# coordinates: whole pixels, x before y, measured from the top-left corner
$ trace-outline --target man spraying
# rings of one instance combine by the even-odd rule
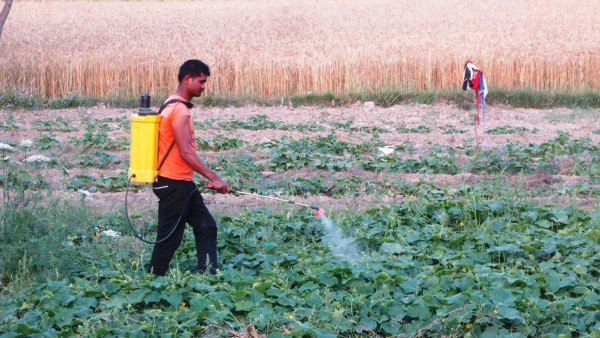
[[[193,181],[194,171],[211,181],[207,186],[221,193],[231,192],[231,187],[206,165],[197,154],[192,120],[190,110],[193,106],[190,100],[201,95],[205,88],[210,72],[208,65],[201,61],[193,59],[183,63],[179,69],[178,78],[179,83],[177,89],[165,102],[165,106],[162,110],[159,128],[159,143],[158,156],[160,165],[157,180],[153,185],[153,191],[159,199],[158,216],[157,241],[154,247],[148,270],[156,275],[165,275],[176,249],[181,245],[186,222],[192,227],[196,245],[199,272],[215,274],[217,266],[217,224],[204,203],[201,195]]]

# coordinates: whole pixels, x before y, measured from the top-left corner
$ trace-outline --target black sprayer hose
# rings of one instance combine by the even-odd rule
[[[184,207],[178,219],[170,233],[163,238],[154,242],[144,239],[134,228],[131,222],[128,210],[128,196],[131,179],[136,176],[133,173],[128,179],[126,188],[125,201],[125,212],[128,223],[135,237],[145,243],[153,245],[162,243],[166,241],[173,235],[179,224],[182,219],[185,210],[189,204],[192,194],[199,188],[197,187],[191,191],[185,202]]]

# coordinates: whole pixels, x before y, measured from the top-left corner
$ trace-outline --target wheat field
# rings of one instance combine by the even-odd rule
[[[600,12],[600,1],[556,0],[552,1],[522,0],[493,1],[435,0],[412,1],[402,0],[308,0],[303,2],[282,0],[148,1],[24,1],[15,1],[0,40],[0,91],[27,93],[48,97],[61,97],[74,93],[92,97],[115,95],[138,95],[141,91],[168,92],[175,88],[177,67],[188,58],[200,58],[211,66],[212,73],[208,91],[216,95],[273,97],[314,92],[330,92],[338,94],[375,91],[390,88],[413,90],[455,90],[460,88],[463,63],[468,58],[483,69],[490,87],[575,92],[600,90],[600,22],[595,15]]]

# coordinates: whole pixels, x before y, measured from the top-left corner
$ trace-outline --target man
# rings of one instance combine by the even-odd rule
[[[188,60],[181,65],[178,76],[179,83],[175,93],[166,100],[166,107],[162,110],[159,131],[159,171],[157,180],[153,185],[153,191],[159,199],[157,241],[154,247],[148,270],[156,275],[165,275],[176,249],[180,246],[184,233],[185,223],[189,224],[193,230],[197,254],[199,272],[215,274],[217,266],[217,225],[204,203],[202,197],[193,181],[194,171],[211,181],[207,186],[221,193],[228,193],[232,188],[224,181],[201,160],[196,152],[196,146],[190,110],[192,104],[188,102],[194,97],[199,97],[205,89],[210,72],[209,67],[200,60]]]

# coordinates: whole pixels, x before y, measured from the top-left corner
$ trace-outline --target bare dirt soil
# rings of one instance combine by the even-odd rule
[[[251,106],[237,107],[195,107],[192,111],[195,123],[210,126],[196,131],[196,137],[220,137],[237,138],[252,143],[288,136],[295,138],[329,135],[336,124],[351,123],[351,127],[380,127],[389,131],[378,136],[388,146],[398,146],[409,142],[417,153],[429,149],[435,144],[457,147],[474,146],[477,142],[482,150],[500,146],[508,142],[541,143],[556,137],[559,131],[569,133],[572,138],[589,138],[597,145],[600,141],[600,111],[568,108],[540,109],[523,109],[496,105],[488,107],[486,119],[477,129],[478,139],[475,138],[474,111],[466,111],[455,106],[440,103],[431,105],[409,104],[385,108],[359,102],[352,105],[340,107],[292,107],[285,105],[274,107]],[[103,120],[109,123],[108,138],[129,138],[128,132],[123,127],[134,110],[118,109],[99,106],[91,108],[27,111],[0,111],[0,123],[5,123],[0,138],[0,143],[17,145],[23,139],[35,140],[43,134],[50,134],[41,127],[44,123],[55,128],[51,132],[62,145],[61,151],[17,151],[5,154],[20,161],[33,154],[40,153],[68,164],[82,149],[73,143],[84,134],[85,121]],[[88,196],[66,188],[66,178],[60,169],[44,169],[44,175],[54,188],[54,195],[74,199],[84,199],[101,212],[123,208],[124,192],[95,192]],[[411,184],[423,180],[448,185],[483,183],[490,179],[489,175],[467,173],[436,175],[376,173],[356,170],[336,173],[338,177],[357,175],[369,180],[380,181],[384,178],[395,178]],[[394,202],[408,197],[403,195],[389,196],[369,194],[338,199],[325,196],[315,196],[294,199],[300,202],[315,204],[333,209],[361,209]],[[244,121],[255,115],[266,115],[270,121],[278,121],[284,124],[314,124],[328,126],[324,131],[307,132],[276,130],[221,129],[220,123],[233,120]],[[289,205],[278,205],[253,197],[205,194],[206,203],[217,213],[235,214],[242,208],[264,206],[286,209]],[[509,185],[521,180],[522,186],[532,189],[557,184],[574,185],[589,178],[575,175],[542,175],[538,174],[504,178]],[[130,195],[131,203],[135,203],[140,211],[154,209],[156,200],[149,188]],[[373,137],[370,133],[350,132],[340,128],[334,134],[341,140],[360,143]],[[72,168],[68,174],[115,175],[117,171],[126,169],[82,169]],[[277,180],[289,176],[312,175],[309,169],[290,172],[264,172],[270,179]],[[484,132],[499,127],[519,128],[516,132],[494,135]],[[208,152],[200,155],[210,164],[216,162],[216,156],[223,153]],[[406,133],[405,129],[427,127],[430,132],[422,133],[416,132]],[[126,150],[115,154],[124,162],[129,158]],[[580,205],[594,205],[598,201],[582,199]],[[61,131],[58,124],[74,128],[69,131]],[[241,191],[245,187],[233,187]],[[562,197],[556,196],[556,203]]]

